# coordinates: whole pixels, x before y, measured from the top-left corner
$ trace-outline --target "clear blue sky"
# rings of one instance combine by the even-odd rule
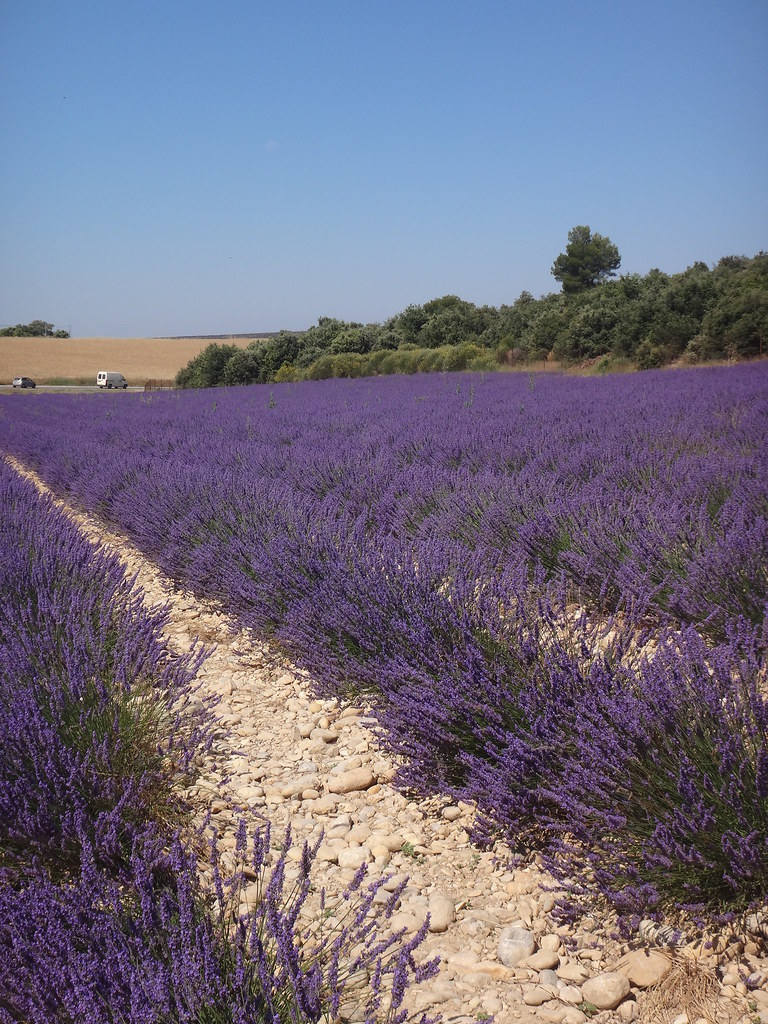
[[[549,269],[577,223],[609,236],[622,253],[621,273],[677,272],[696,261],[768,250],[768,0],[581,0],[270,0],[1,0],[0,16],[0,326],[42,318],[81,336],[157,336],[306,328],[322,315],[379,323],[407,306],[452,292],[479,304],[511,303],[524,288],[537,295],[559,289]]]

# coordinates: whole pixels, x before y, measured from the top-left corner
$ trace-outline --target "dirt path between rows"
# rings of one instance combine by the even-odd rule
[[[450,1024],[469,1024],[493,1016],[497,1024],[582,1024],[590,1018],[603,1024],[626,1021],[750,1024],[768,1018],[768,995],[749,1013],[743,982],[733,971],[716,981],[712,956],[695,957],[692,949],[673,953],[663,945],[663,934],[646,927],[643,943],[622,944],[608,935],[606,922],[587,920],[577,928],[558,924],[550,915],[554,902],[550,881],[534,864],[510,869],[501,850],[479,851],[469,843],[473,807],[412,799],[391,786],[396,765],[379,747],[364,708],[340,707],[335,701],[314,699],[310,680],[269,649],[238,632],[226,616],[178,588],[115,529],[53,497],[92,541],[116,552],[151,604],[168,605],[167,638],[170,648],[183,653],[200,640],[214,649],[200,671],[201,692],[218,696],[217,716],[228,731],[218,741],[217,766],[197,781],[196,793],[210,808],[225,851],[233,851],[239,814],[270,820],[276,836],[290,823],[295,843],[289,856],[298,858],[302,840],[323,837],[314,870],[316,884],[331,894],[341,892],[364,860],[374,878],[384,872],[409,879],[393,924],[414,933],[430,911],[430,934],[419,952],[424,957],[441,956],[440,974],[412,990],[407,1001],[413,1012],[440,1013]],[[7,461],[41,490],[50,493],[41,479],[8,456]],[[352,1003],[341,1008],[346,1019],[359,1020]],[[747,968],[759,964],[754,949]],[[652,947],[649,958],[638,946]]]

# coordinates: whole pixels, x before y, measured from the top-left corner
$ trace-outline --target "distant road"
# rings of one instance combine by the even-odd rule
[[[15,388],[10,384],[0,384],[0,390],[5,391],[31,392],[50,391],[55,392],[59,391],[64,392],[102,392],[114,394],[124,389],[112,389],[100,388],[95,385],[58,385],[38,384],[35,389],[29,389]],[[140,392],[144,391],[144,386],[128,386],[127,391]]]

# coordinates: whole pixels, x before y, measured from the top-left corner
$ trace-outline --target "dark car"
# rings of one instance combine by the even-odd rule
[[[13,381],[13,387],[30,388],[36,388],[36,382],[30,378],[25,376],[15,377]]]

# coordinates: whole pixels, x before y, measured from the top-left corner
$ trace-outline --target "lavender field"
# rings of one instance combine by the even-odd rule
[[[380,721],[382,741],[402,757],[404,785],[475,802],[481,814],[478,841],[501,835],[519,851],[541,850],[556,877],[575,879],[583,901],[606,901],[625,917],[682,914],[699,921],[722,920],[765,902],[768,888],[768,709],[765,664],[768,586],[768,365],[656,373],[606,379],[516,375],[437,375],[128,396],[0,397],[0,448],[40,473],[53,489],[122,528],[167,574],[204,599],[220,603],[256,636],[269,636],[312,674],[319,692],[370,703]]]
[[[0,1020],[4,1022],[93,1024],[215,1021],[250,1024],[267,1020],[309,1022],[337,1010],[351,975],[370,970],[369,1019],[374,1020],[385,979],[391,978],[391,1021],[401,1020],[400,1003],[410,981],[431,976],[435,963],[416,966],[412,953],[424,937],[382,936],[403,887],[377,900],[384,879],[369,884],[361,870],[343,895],[355,909],[354,919],[306,948],[306,935],[297,923],[312,888],[313,849],[304,848],[297,879],[285,877],[291,836],[283,837],[281,856],[274,862],[269,826],[250,831],[242,821],[237,838],[237,869],[224,876],[217,840],[192,827],[192,807],[184,792],[210,754],[215,719],[211,702],[196,698],[192,682],[206,652],[172,655],[161,637],[167,611],[148,607],[117,559],[88,542],[69,518],[0,460],[0,940]],[[234,929],[246,867],[264,883],[258,907]],[[213,886],[203,885],[198,862],[207,853]]]

